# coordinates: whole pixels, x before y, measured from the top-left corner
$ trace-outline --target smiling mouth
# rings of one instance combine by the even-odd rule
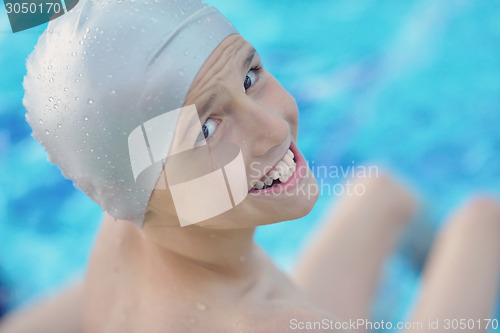
[[[281,160],[265,175],[257,182],[251,190],[257,191],[262,190],[286,183],[293,175],[296,169],[296,160],[293,152],[292,152],[290,148],[288,150]]]

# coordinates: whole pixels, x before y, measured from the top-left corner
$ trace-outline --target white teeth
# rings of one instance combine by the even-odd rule
[[[268,186],[270,186],[272,184],[273,180],[274,179],[269,176],[267,176],[264,180],[264,184]]]
[[[294,166],[295,166],[295,162],[292,160],[294,159],[289,156],[290,155],[285,155],[283,159],[283,161],[287,163],[290,168]]]
[[[255,183],[253,189],[260,190],[264,188],[264,186],[271,186],[274,180],[278,179],[282,183],[286,183],[292,176],[296,169],[296,162],[293,161],[294,156],[293,152],[289,149],[281,161],[278,162],[274,169],[270,171],[263,181],[260,180]]]
[[[263,189],[264,185],[264,182],[260,181],[257,181],[254,187],[254,188],[258,190]]]
[[[271,170],[268,175],[268,176],[274,180],[278,179],[279,178],[279,174],[278,171],[275,170]]]
[[[279,161],[275,168],[278,172],[280,176],[287,175],[289,170],[289,166],[283,161]]]
[[[290,177],[289,175],[284,175],[279,178],[279,179],[281,183],[286,183]]]

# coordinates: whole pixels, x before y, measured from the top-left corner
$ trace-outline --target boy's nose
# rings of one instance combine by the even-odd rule
[[[244,106],[246,109],[244,123],[242,124],[246,131],[245,136],[250,139],[247,141],[250,146],[250,151],[253,156],[261,156],[271,149],[282,144],[288,138],[290,130],[289,125],[283,116],[283,112],[279,112],[277,111],[255,102],[249,102]]]

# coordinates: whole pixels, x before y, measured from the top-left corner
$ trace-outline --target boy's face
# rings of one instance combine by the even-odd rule
[[[192,84],[185,101],[185,106],[195,104],[202,130],[193,144],[195,150],[202,149],[214,152],[222,150],[228,144],[239,148],[242,158],[240,177],[246,186],[245,198],[234,207],[218,215],[195,224],[200,227],[229,228],[250,227],[299,218],[307,214],[312,208],[317,199],[318,193],[317,184],[297,146],[298,109],[295,100],[276,80],[272,75],[262,68],[260,57],[249,43],[239,35],[231,35],[220,44],[206,61]],[[173,201],[172,190],[156,189],[151,196],[146,217],[147,224],[149,216],[177,216]],[[185,140],[181,142],[180,137],[186,137],[185,128],[180,123],[177,127],[172,150],[177,145],[186,145]],[[174,177],[168,177],[168,158],[165,168],[169,185]],[[184,199],[188,202],[192,199],[187,194]],[[156,222],[161,219],[149,219]],[[214,192],[214,196],[220,195]]]

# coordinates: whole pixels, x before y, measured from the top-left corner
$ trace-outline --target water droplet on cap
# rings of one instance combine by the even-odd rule
[[[91,105],[95,102],[91,99],[88,99],[88,104]]]

